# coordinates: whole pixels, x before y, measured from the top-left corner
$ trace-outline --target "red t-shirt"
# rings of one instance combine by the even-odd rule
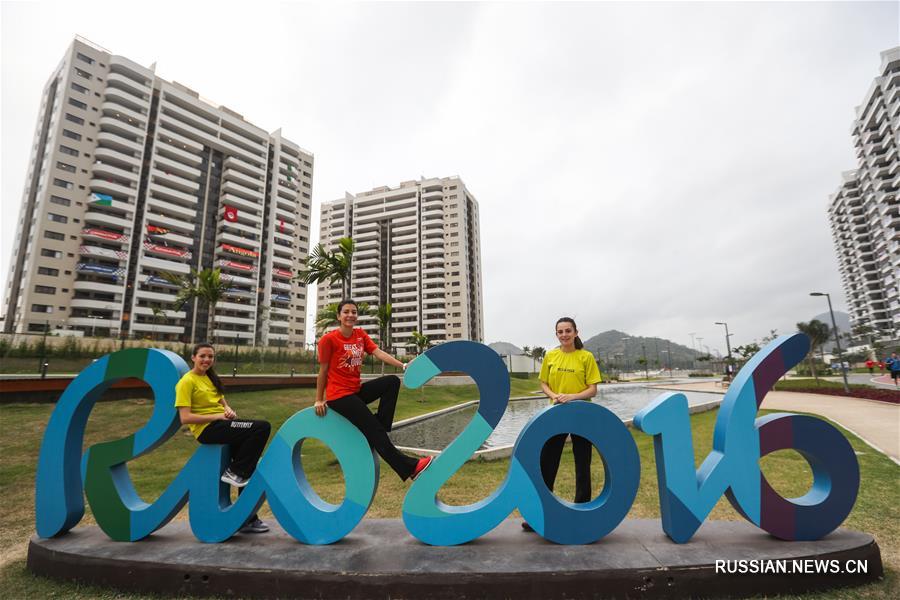
[[[355,328],[349,338],[344,337],[341,333],[340,329],[336,329],[323,336],[318,343],[319,363],[328,364],[327,379],[325,394],[327,401],[332,401],[358,392],[361,386],[360,377],[360,367],[366,354],[373,354],[378,348],[366,332],[360,328]]]

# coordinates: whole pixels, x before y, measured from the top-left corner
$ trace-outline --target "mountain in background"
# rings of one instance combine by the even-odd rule
[[[667,365],[666,356],[666,351],[671,352],[673,368],[682,367],[689,367],[701,353],[690,348],[663,338],[634,336],[617,330],[609,330],[583,340],[584,346],[604,362],[613,362],[618,365],[622,365],[627,357],[628,364],[635,368],[637,361],[642,355],[642,343],[646,354],[649,368],[663,367]],[[630,338],[625,342],[622,338]]]
[[[500,341],[489,344],[489,347],[502,356],[505,355],[522,355],[523,351],[513,344]]]

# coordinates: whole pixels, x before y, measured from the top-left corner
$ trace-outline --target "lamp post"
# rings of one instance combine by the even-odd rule
[[[625,337],[620,340],[624,342],[624,366],[623,368],[626,374],[627,373],[628,367],[628,356],[627,341],[633,339],[629,337]]]
[[[841,348],[839,338],[839,334],[834,315],[831,301],[830,300],[830,294],[819,292],[811,292],[809,296],[825,296],[827,300],[831,320],[834,332],[839,364],[843,379],[844,392],[849,393],[849,388],[846,371],[844,367]]]
[[[731,373],[727,372],[732,364],[732,356],[730,344],[730,339],[731,334],[729,333],[728,326],[727,322],[715,322],[716,325],[723,325],[725,328],[726,337],[727,357],[727,362],[726,371],[728,376],[730,377]]]
[[[642,341],[641,345],[642,351],[642,359],[644,363],[645,379],[649,379],[648,367],[646,355],[645,345]]]
[[[234,357],[234,361],[232,377],[236,377],[238,368],[238,348],[239,336],[235,331]]]

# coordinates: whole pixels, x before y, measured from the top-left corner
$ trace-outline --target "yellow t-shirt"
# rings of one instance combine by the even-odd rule
[[[575,394],[584,391],[589,385],[601,383],[601,376],[596,361],[591,353],[583,349],[570,352],[563,352],[559,347],[548,352],[544,357],[539,377],[541,381],[547,383],[551,390],[558,394]]]
[[[189,407],[194,414],[203,415],[224,413],[224,407],[219,402],[224,396],[218,392],[210,379],[207,375],[197,375],[192,371],[188,371],[176,385],[176,392],[175,407]],[[189,424],[190,430],[196,439],[210,423],[200,423],[198,424]]]

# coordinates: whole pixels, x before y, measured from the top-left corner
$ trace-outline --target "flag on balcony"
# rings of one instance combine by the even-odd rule
[[[147,224],[147,234],[151,236],[162,236],[167,234],[171,231],[169,229],[153,225]]]
[[[279,232],[284,233],[284,221],[285,220],[281,219],[279,221]]]
[[[231,222],[237,222],[238,218],[238,209],[234,207],[225,205],[224,210],[224,220]]]
[[[97,206],[111,206],[113,198],[109,195],[95,192],[91,194],[91,200],[89,204]]]

